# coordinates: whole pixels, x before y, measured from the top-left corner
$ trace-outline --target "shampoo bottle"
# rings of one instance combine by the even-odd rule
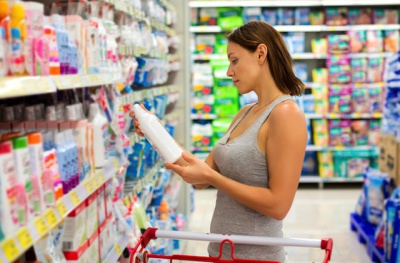
[[[20,76],[24,74],[24,64],[23,49],[23,45],[22,43],[20,30],[17,28],[12,28],[11,30],[11,34],[10,55],[10,60],[11,58],[10,69],[11,75],[16,76]]]
[[[0,219],[2,225],[3,231],[6,236],[13,233],[17,230],[18,225],[17,202],[16,196],[17,194],[15,172],[14,159],[12,149],[12,144],[9,140],[0,144],[0,175],[1,187],[0,191],[2,204],[1,203],[2,211],[2,216]]]
[[[37,216],[41,214],[44,210],[44,206],[45,200],[42,187],[44,181],[43,179],[44,163],[43,152],[42,137],[41,133],[32,133],[27,135],[28,139],[31,169],[32,179],[32,201],[34,205],[33,208],[34,215]]]
[[[25,20],[25,10],[22,4],[17,3],[12,6],[11,10],[10,21],[10,27],[12,31],[14,27],[15,28],[19,30],[19,35],[21,46],[20,51],[21,49],[21,55],[23,59],[22,63],[23,71],[23,75],[27,75],[27,71],[25,67],[25,63],[24,58],[25,47],[24,46],[27,39],[27,28]]]
[[[105,166],[106,156],[106,150],[108,143],[108,123],[106,118],[101,114],[99,104],[95,103],[90,104],[89,118],[89,122],[91,122],[93,126],[93,142],[97,142],[93,144],[94,152],[94,160],[96,168],[101,168]]]
[[[19,208],[18,206],[20,224],[24,225],[34,217],[33,212],[32,193],[31,166],[30,168],[30,156],[28,146],[28,142],[27,137],[23,136],[12,139],[14,158],[15,168],[16,170],[17,186],[20,191],[18,191],[19,199],[18,197]]]
[[[174,163],[178,161],[181,157],[183,151],[175,141],[172,136],[168,133],[158,120],[156,116],[147,112],[140,107],[138,103],[133,106],[133,110],[135,114],[135,118],[141,123],[139,127],[145,136],[157,152],[158,152],[165,162],[170,163]]]
[[[8,72],[7,54],[6,49],[7,51],[7,45],[5,32],[6,32],[4,28],[2,27],[0,27],[0,77],[6,76]]]
[[[4,28],[5,32],[6,40],[8,41],[10,38],[10,12],[8,0],[0,0],[0,27]]]

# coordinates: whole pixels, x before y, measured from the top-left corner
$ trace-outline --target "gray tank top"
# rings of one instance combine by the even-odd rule
[[[240,136],[228,142],[227,143],[232,131],[248,113],[251,107],[238,119],[216,145],[214,152],[214,159],[222,175],[244,184],[257,187],[268,187],[268,181],[269,179],[266,158],[265,154],[260,151],[258,144],[258,133],[260,128],[275,107],[280,103],[287,100],[293,100],[292,96],[281,96],[273,102],[251,126]],[[241,204],[223,192],[218,190],[216,204],[210,228],[211,233],[238,235],[262,236],[273,237],[282,237],[282,221],[276,220],[259,213]],[[285,252],[283,247],[248,245],[243,245],[235,244],[235,257],[238,258],[266,260],[284,262],[285,258]],[[210,256],[219,256],[219,243],[210,243],[208,247],[208,252]],[[225,244],[223,251],[223,259],[231,259],[231,252],[230,245]]]

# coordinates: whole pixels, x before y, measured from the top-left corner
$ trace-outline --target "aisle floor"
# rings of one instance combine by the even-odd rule
[[[357,242],[357,234],[350,230],[350,223],[349,214],[353,211],[361,189],[300,189],[297,193],[291,210],[284,221],[283,229],[285,237],[306,238],[320,239],[326,237],[331,237],[334,241],[334,248],[331,262],[358,262],[367,263],[371,261],[367,255],[365,247]],[[191,218],[188,231],[205,233],[209,232],[209,227],[215,203],[216,193],[216,189],[207,189],[203,190],[195,190],[195,210]],[[323,258],[323,251],[312,248],[290,248],[286,248],[289,258],[289,262],[322,262]],[[203,255],[207,255],[207,242],[197,241],[188,241],[186,245],[185,254]]]

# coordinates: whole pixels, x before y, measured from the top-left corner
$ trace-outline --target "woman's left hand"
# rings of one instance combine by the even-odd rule
[[[181,166],[177,164],[167,163],[165,165],[166,168],[172,170],[181,176],[184,181],[190,184],[196,185],[197,184],[209,184],[208,179],[208,175],[210,175],[212,170],[206,163],[195,157],[184,152],[182,154],[183,159],[188,163],[186,166]]]

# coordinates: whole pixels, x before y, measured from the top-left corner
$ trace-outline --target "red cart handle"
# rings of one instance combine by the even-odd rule
[[[207,262],[264,262],[266,261],[236,259],[234,256],[234,243],[241,244],[288,246],[313,247],[320,248],[325,251],[324,263],[328,263],[330,261],[333,247],[333,241],[331,238],[319,240],[315,239],[278,238],[231,235],[213,234],[195,233],[179,231],[163,231],[156,228],[148,228],[143,234],[134,248],[130,249],[131,254],[134,255],[139,252],[140,254],[146,247],[150,240],[160,238],[182,239],[191,240],[196,240],[214,242],[220,242],[220,255],[217,257],[203,257],[179,255],[165,256],[167,255],[152,255],[145,252],[143,262],[145,262],[147,257],[150,258],[160,258],[174,260],[185,260]],[[221,260],[222,252],[222,245],[227,242],[232,245],[231,254],[232,260]],[[133,262],[133,257],[131,257],[131,263]]]

